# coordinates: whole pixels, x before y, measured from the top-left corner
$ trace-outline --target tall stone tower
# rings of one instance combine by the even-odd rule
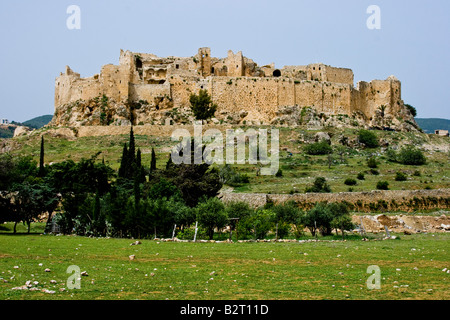
[[[200,70],[202,77],[206,77],[211,75],[211,52],[210,48],[206,47],[202,48],[201,47],[198,51],[199,60],[200,64]]]

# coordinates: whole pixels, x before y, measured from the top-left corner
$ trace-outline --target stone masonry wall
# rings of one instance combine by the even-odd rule
[[[437,189],[435,190],[402,190],[380,191],[360,192],[346,193],[296,194],[292,195],[284,194],[246,194],[230,193],[220,194],[221,198],[223,202],[240,201],[248,203],[255,208],[263,206],[268,202],[279,203],[284,203],[290,201],[295,201],[301,209],[307,210],[311,208],[318,202],[343,202],[348,204],[353,211],[366,212],[408,211],[434,209],[450,209],[450,189]]]

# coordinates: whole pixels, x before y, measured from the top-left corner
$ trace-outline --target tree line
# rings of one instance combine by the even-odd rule
[[[51,225],[56,223],[62,233],[89,236],[148,238],[176,236],[186,238],[193,238],[193,225],[197,222],[200,226],[198,236],[213,239],[215,231],[227,227],[241,239],[263,239],[272,231],[278,239],[286,237],[290,232],[299,237],[307,227],[313,236],[317,234],[330,235],[333,229],[348,230],[353,228],[347,206],[340,204],[319,204],[308,212],[301,211],[295,203],[269,204],[262,208],[254,209],[241,202],[225,204],[216,197],[224,182],[224,173],[206,163],[196,164],[174,164],[169,157],[164,168],[156,168],[156,154],[152,147],[151,162],[146,166],[142,161],[141,150],[136,147],[133,128],[131,128],[128,142],[124,144],[118,172],[100,160],[100,153],[76,163],[71,160],[44,166],[44,140],[42,136],[39,166],[31,157],[14,157],[4,153],[0,158],[0,203],[1,209],[0,222],[14,222],[14,232],[18,223],[27,224],[29,232],[31,223],[40,219],[48,212],[46,232],[50,232]]]

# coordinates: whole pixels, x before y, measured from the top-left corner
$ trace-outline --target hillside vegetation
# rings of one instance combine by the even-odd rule
[[[379,181],[387,181],[389,190],[450,188],[450,138],[420,133],[405,133],[385,131],[369,131],[375,134],[379,147],[369,148],[358,142],[359,130],[330,128],[320,131],[313,131],[300,128],[292,128],[281,127],[280,132],[280,172],[275,176],[257,176],[258,165],[231,165],[233,174],[246,177],[241,181],[237,179],[231,180],[224,188],[229,191],[249,193],[302,193],[319,177],[324,177],[333,192],[362,191],[376,190]],[[101,151],[98,162],[103,160],[115,170],[119,168],[123,145],[128,139],[128,135],[72,138],[62,136],[50,131],[43,130],[46,142],[45,164],[55,163],[70,159],[76,162],[83,158],[87,159]],[[155,148],[157,168],[164,168],[175,143],[171,141],[170,136],[136,135],[136,146],[141,149],[143,167],[150,167],[151,149]],[[39,160],[40,136],[36,135],[20,137],[8,141],[13,154],[30,155],[37,161]],[[392,159],[392,155],[407,146],[414,146],[423,152],[427,163],[420,165],[406,165]],[[308,146],[313,144],[319,132],[328,134],[331,153],[327,151],[322,154],[307,154]],[[376,168],[369,167],[368,161],[371,157],[376,161]]]

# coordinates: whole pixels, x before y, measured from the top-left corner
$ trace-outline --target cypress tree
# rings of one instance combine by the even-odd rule
[[[142,165],[141,157],[141,153],[140,148],[138,148],[136,158],[136,167],[139,169]]]
[[[135,175],[137,170],[136,167],[136,155],[135,140],[134,136],[133,127],[131,127],[130,132],[129,142],[128,159],[128,166],[127,173],[126,177],[129,179],[133,179]]]
[[[151,159],[150,168],[150,172],[154,172],[156,169],[156,155],[153,147],[152,146]]]
[[[136,169],[135,173],[140,184],[146,182],[146,176],[144,167],[142,166],[141,153],[140,148],[138,148],[136,158]]]
[[[128,152],[129,158],[128,156],[130,166],[135,163],[136,158],[135,157],[136,151],[135,144],[135,140],[134,136],[133,127],[131,127],[130,133],[129,148]]]
[[[127,143],[125,143],[123,149],[120,167],[119,168],[118,176],[121,178],[126,178],[129,164],[128,157],[128,152]]]
[[[44,138],[45,137],[41,136],[41,142],[40,157],[39,170],[38,175],[39,177],[43,177],[45,175],[44,160]]]

